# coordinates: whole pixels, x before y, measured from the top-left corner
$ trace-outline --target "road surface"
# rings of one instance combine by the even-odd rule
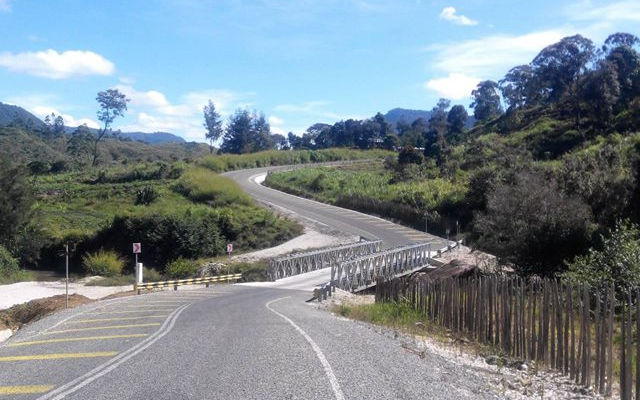
[[[182,289],[100,302],[46,318],[20,332],[0,348],[0,397],[27,399],[335,399],[492,399],[499,398],[482,373],[436,355],[428,354],[421,358],[403,348],[397,340],[377,333],[366,325],[335,317],[304,302],[308,296],[305,292],[236,286],[215,286],[211,288]]]
[[[321,232],[328,233],[337,231],[343,234],[359,236],[372,240],[383,240],[383,248],[390,248],[417,242],[428,242],[433,244],[433,251],[446,247],[447,241],[439,237],[409,228],[380,218],[355,211],[326,204],[288,194],[262,185],[268,170],[281,170],[289,167],[267,167],[229,172],[225,174],[236,182],[256,200],[312,225]],[[255,283],[251,285],[311,291],[316,287],[330,280],[330,267],[299,276],[290,277],[276,282]]]
[[[308,399],[500,399],[485,373],[428,352],[421,358],[403,348],[398,340],[378,333],[367,325],[340,318],[308,304],[309,292],[292,289],[307,288],[308,282],[322,278],[322,271],[316,271],[313,278],[293,277],[288,285],[280,283],[279,288],[220,285],[209,288],[184,288],[97,302],[45,318],[23,329],[0,347],[0,397],[24,399]],[[264,172],[255,170],[230,173],[251,195],[266,203],[283,208],[328,229],[383,240],[386,247],[420,241],[439,239],[373,217],[291,196],[257,185],[254,178]]]
[[[347,209],[329,205],[284,193],[264,186],[260,184],[268,170],[278,170],[284,167],[269,167],[228,172],[224,174],[237,182],[242,188],[258,201],[290,213],[322,228],[335,230],[349,234],[356,235],[372,240],[378,239],[383,241],[384,247],[388,248],[418,242],[434,242],[434,249],[446,247],[446,240],[376,217]]]

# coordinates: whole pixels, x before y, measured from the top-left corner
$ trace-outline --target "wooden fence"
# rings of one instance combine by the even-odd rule
[[[423,277],[412,279],[403,278],[386,281],[380,277],[376,286],[376,302],[405,301],[432,321],[461,335],[466,335],[480,342],[494,345],[509,355],[524,360],[531,360],[563,372],[577,383],[592,388],[598,393],[609,396],[619,390],[621,400],[640,399],[640,301],[640,290],[629,294],[617,294],[614,287],[599,291],[593,290],[586,285],[571,286],[552,279],[526,281],[518,278],[493,276],[433,280]]]

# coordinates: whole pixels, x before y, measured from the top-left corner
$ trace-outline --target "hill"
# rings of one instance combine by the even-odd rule
[[[151,144],[178,143],[184,143],[186,142],[183,138],[173,134],[165,132],[155,132],[151,133],[139,132],[123,132],[119,135],[123,138],[127,138],[135,141],[139,141]]]
[[[388,111],[384,116],[385,121],[390,124],[395,128],[398,122],[402,121],[408,124],[412,123],[421,118],[428,122],[432,115],[432,111],[422,110],[416,110],[399,108],[395,108]],[[469,129],[475,125],[475,119],[473,115],[470,115],[465,124],[465,128]]]
[[[409,124],[420,118],[422,118],[427,121],[428,121],[431,116],[431,111],[421,110],[415,110],[399,108],[395,108],[388,111],[384,116],[385,121],[395,127],[398,122],[402,121]]]
[[[43,122],[35,116],[24,109],[20,107],[13,105],[5,104],[0,102],[0,126],[5,126],[9,125],[13,123],[20,123],[21,125],[34,127],[35,128],[40,128],[44,126]]]
[[[34,115],[23,108],[15,105],[5,104],[0,102],[0,127],[16,124],[36,130],[44,128],[45,126],[44,122]],[[139,132],[123,132],[119,135],[123,138],[144,142],[150,144],[179,143],[186,143],[184,139],[171,133],[163,132],[155,132],[151,133]],[[65,133],[72,133],[78,127],[65,127]],[[95,133],[98,130],[89,128]]]

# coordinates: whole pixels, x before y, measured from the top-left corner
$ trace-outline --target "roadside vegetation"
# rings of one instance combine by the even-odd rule
[[[310,149],[282,151],[276,150],[264,151],[239,155],[237,154],[222,154],[215,156],[206,156],[199,160],[197,164],[216,172],[222,172],[240,169],[283,165],[304,164],[335,161],[373,159],[377,159],[394,154],[392,151],[380,149],[361,150],[345,148],[331,148],[314,150]]]
[[[612,266],[602,269],[604,254],[622,253],[630,255],[620,262],[627,275],[640,268],[636,234],[640,220],[640,96],[640,40],[631,34],[617,33],[608,37],[599,52],[592,41],[579,35],[568,37],[542,50],[529,64],[513,67],[500,82],[484,81],[472,92],[475,126],[465,130],[466,115],[444,98],[433,108],[429,119],[397,124],[395,129],[401,149],[397,155],[369,168],[308,168],[268,175],[266,182],[269,186],[300,195],[397,220],[423,230],[426,222],[431,233],[453,236],[460,229],[469,244],[498,256],[503,263],[511,265],[522,275],[554,275],[569,270],[570,279],[607,281],[620,272]],[[322,128],[315,139],[328,137],[335,141],[345,132],[337,125]],[[612,246],[612,237],[621,240],[619,247]]]
[[[143,252],[139,260],[156,273],[147,274],[147,278],[194,275],[195,270],[167,271],[167,267],[180,260],[195,265],[195,261],[224,255],[227,242],[239,252],[276,245],[301,233],[301,227],[293,221],[275,216],[272,212],[258,206],[232,181],[205,168],[182,162],[172,163],[154,162],[77,171],[29,176],[24,168],[9,165],[8,160],[3,181],[6,195],[12,194],[12,199],[20,199],[18,212],[8,208],[3,212],[15,222],[4,233],[0,274],[3,283],[29,278],[20,267],[59,270],[64,267],[63,246],[68,243],[71,249],[71,272],[108,277],[98,284],[132,282],[133,258],[130,248],[132,242],[143,242]]]

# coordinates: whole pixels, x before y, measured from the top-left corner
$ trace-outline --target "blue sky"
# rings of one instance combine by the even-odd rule
[[[81,0],[0,0],[0,101],[22,106],[41,117],[51,112],[63,115],[68,125],[84,123],[97,127],[95,93],[115,86],[132,98],[125,118],[116,121],[116,129],[143,131],[168,131],[192,140],[203,141],[202,106],[211,98],[225,117],[241,106],[262,111],[269,118],[273,132],[300,134],[316,121],[330,123],[347,118],[365,118],[395,107],[430,109],[440,96],[450,98],[453,102],[468,105],[470,91],[480,79],[500,79],[510,67],[530,61],[544,46],[578,32],[600,44],[608,34],[623,30],[640,36],[640,1],[556,1],[472,0],[466,1],[406,0],[114,0],[99,2]]]

